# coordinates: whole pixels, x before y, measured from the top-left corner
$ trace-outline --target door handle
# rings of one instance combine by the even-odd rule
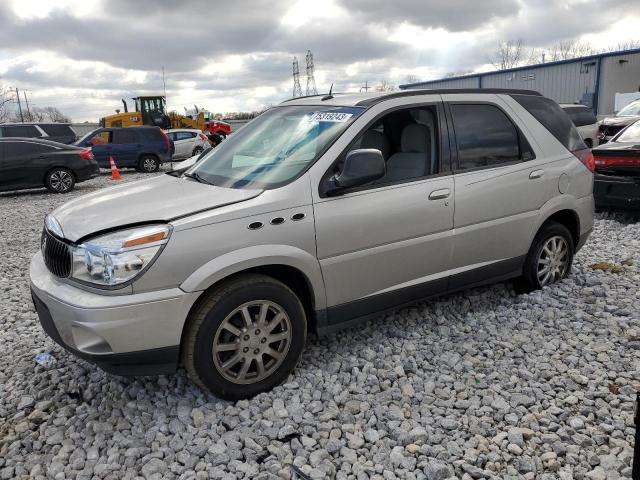
[[[447,188],[443,189],[441,189],[432,191],[429,195],[429,200],[436,200],[448,198],[450,195],[450,190]]]
[[[541,170],[536,170],[532,171],[529,175],[529,179],[537,179],[543,177],[544,173],[544,171],[540,169]]]

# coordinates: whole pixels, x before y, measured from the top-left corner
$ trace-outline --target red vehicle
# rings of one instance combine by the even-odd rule
[[[231,125],[227,123],[220,120],[215,119],[210,112],[204,110],[205,122],[205,131],[210,133],[208,135],[220,135],[223,139],[232,132]]]

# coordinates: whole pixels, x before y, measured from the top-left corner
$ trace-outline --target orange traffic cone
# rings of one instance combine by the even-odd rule
[[[114,180],[121,180],[121,175],[118,169],[112,156],[110,156],[111,179]]]

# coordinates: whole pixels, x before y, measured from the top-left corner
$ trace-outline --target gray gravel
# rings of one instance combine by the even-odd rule
[[[43,334],[31,305],[27,275],[28,260],[37,249],[44,214],[71,198],[112,183],[106,176],[79,185],[74,193],[63,197],[39,191],[0,195],[0,479],[19,478],[50,479],[179,479],[291,478],[290,463],[314,479],[427,479],[466,478],[610,479],[631,477],[634,393],[640,386],[640,254],[640,222],[621,214],[599,215],[592,238],[577,256],[573,275],[563,283],[529,295],[517,296],[508,284],[477,289],[392,312],[362,326],[322,340],[310,339],[299,367],[284,385],[248,401],[229,403],[203,393],[191,384],[182,370],[175,376],[126,379],[109,375],[67,354]],[[592,263],[606,261],[615,264],[635,255],[636,261],[618,273],[590,269]],[[50,350],[58,362],[48,371],[34,362],[35,354]],[[125,181],[140,178],[141,174],[124,173]]]

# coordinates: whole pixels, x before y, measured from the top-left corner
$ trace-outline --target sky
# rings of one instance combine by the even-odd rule
[[[397,86],[412,78],[423,80],[439,78],[450,72],[493,70],[489,59],[498,41],[521,39],[527,45],[542,51],[558,42],[574,39],[601,49],[639,39],[640,5],[639,0],[304,0],[290,1],[270,0],[0,0],[0,87],[25,90],[31,106],[55,106],[76,121],[93,121],[122,107],[121,98],[163,93],[163,66],[168,108],[179,111],[196,105],[214,112],[253,111],[293,96],[292,57],[299,58],[303,94],[306,89],[305,51],[312,50],[315,61],[315,80],[319,91],[357,91],[366,84],[375,86],[383,79]]]

